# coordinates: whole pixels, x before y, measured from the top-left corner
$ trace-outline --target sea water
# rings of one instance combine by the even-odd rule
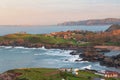
[[[44,47],[40,48],[30,48],[18,47],[14,47],[14,48],[10,46],[6,47],[5,46],[1,46],[0,49],[0,72],[3,72],[11,69],[22,68],[39,68],[43,67],[48,68],[76,68],[83,69],[87,68],[87,69],[104,70],[111,70],[120,72],[120,69],[110,68],[103,66],[99,66],[101,65],[97,62],[93,62],[83,61],[77,62],[74,60],[81,59],[79,56],[80,55],[73,55],[75,56],[68,54],[73,50],[68,50],[52,49],[45,49]],[[108,56],[108,53],[107,54]]]
[[[101,65],[97,62],[91,62],[85,61],[75,62],[76,59],[82,59],[77,55],[73,56],[69,54],[72,51],[70,50],[51,49],[45,49],[44,47],[40,48],[30,48],[18,47],[14,47],[14,48],[10,46],[4,47],[6,46],[1,46],[0,49],[0,71],[1,73],[8,70],[12,69],[21,68],[39,68],[43,67],[48,68],[73,68],[86,69],[84,68],[99,70],[111,70],[120,72],[120,69],[113,68],[109,68],[104,66],[99,66]],[[81,30],[98,31],[104,31],[110,26],[63,26],[65,27],[61,26],[0,26],[0,35],[5,35],[11,33],[21,32],[22,31],[33,34],[41,34],[60,31],[75,30]],[[111,52],[106,54],[106,55],[110,55],[114,53],[114,54],[118,54],[118,52]]]
[[[79,26],[11,26],[7,25],[9,26],[0,26],[0,35],[4,35],[14,33],[23,31],[21,32],[25,32],[33,34],[44,34],[48,33],[61,31],[74,30],[81,30],[96,31],[104,31],[111,25],[107,25],[103,26],[104,25],[100,26],[101,25],[97,26],[87,26],[83,25]]]

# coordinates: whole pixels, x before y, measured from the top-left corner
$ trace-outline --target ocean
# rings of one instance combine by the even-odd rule
[[[85,25],[79,26],[9,26],[5,25],[7,26],[0,26],[0,36],[13,33],[20,32],[26,32],[32,34],[44,34],[54,32],[64,31],[71,30],[81,30],[96,31],[102,31],[106,30],[109,26],[110,25],[100,26],[83,26]]]
[[[0,73],[4,72],[11,69],[22,68],[42,68],[40,67],[49,68],[73,68],[86,69],[84,68],[99,70],[111,70],[120,72],[120,69],[113,68],[102,66],[98,63],[100,62],[91,62],[85,61],[75,62],[75,60],[80,59],[79,55],[77,55],[73,56],[69,54],[72,51],[70,50],[51,49],[45,49],[44,47],[38,48],[32,48],[18,47],[14,47],[14,48],[10,46],[4,47],[6,46],[1,46],[0,49]],[[11,33],[21,32],[22,31],[32,34],[42,34],[54,32],[60,31],[75,30],[81,30],[98,31],[102,31],[106,30],[109,26],[63,26],[29,26],[0,26],[0,34],[1,36],[4,35]],[[119,54],[118,53],[118,51],[112,51],[114,52],[107,53],[105,54],[109,56],[113,53],[115,55]]]

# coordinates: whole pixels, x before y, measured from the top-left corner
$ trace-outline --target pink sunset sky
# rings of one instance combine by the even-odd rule
[[[0,25],[50,25],[60,23],[67,21],[75,21],[79,20],[94,19],[111,18],[120,18],[120,0],[0,0]]]

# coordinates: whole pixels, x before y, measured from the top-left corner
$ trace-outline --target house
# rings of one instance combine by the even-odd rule
[[[72,68],[69,68],[65,70],[68,72],[72,72]]]
[[[66,68],[60,68],[59,71],[65,72],[66,70]]]
[[[75,68],[77,69],[67,68],[60,68],[59,70],[63,72],[69,72],[73,74],[74,75],[78,75],[79,69]]]
[[[104,76],[108,78],[113,77],[119,77],[119,73],[118,72],[110,71],[105,71],[105,72]]]
[[[72,68],[60,68],[59,70],[63,72],[72,72]]]
[[[78,75],[78,72],[72,72],[73,75]]]
[[[80,74],[78,73],[79,71],[79,69],[73,69],[72,72],[72,74],[76,75]]]

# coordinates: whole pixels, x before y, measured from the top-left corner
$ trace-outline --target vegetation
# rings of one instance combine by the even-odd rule
[[[120,26],[118,25],[114,25],[109,28],[109,29],[104,32],[99,32],[83,31],[77,31],[79,30],[74,31],[58,32],[47,34],[31,34],[21,33],[9,34],[4,36],[0,36],[0,45],[6,45],[25,46],[29,44],[31,45],[36,44],[40,44],[45,46],[46,45],[54,45],[58,47],[61,46],[72,46],[76,47],[81,46],[86,46],[103,45],[108,45],[108,46],[112,45],[116,46],[120,46]]]
[[[16,77],[14,80],[60,80],[64,78],[66,80],[91,80],[95,78],[104,78],[104,77],[94,74],[93,72],[80,70],[79,73],[79,75],[75,76],[77,75],[74,75],[70,72],[61,72],[57,69],[53,69],[41,68],[32,68],[28,69],[17,69],[8,71],[5,73],[21,73],[22,75]],[[110,78],[106,78],[106,80],[120,80],[120,79]]]
[[[58,37],[48,36],[46,36],[42,34],[7,34],[9,35],[1,36],[0,38],[0,42],[7,41],[11,42],[9,41],[11,41],[15,43],[16,42],[24,42],[31,43],[36,44],[34,43],[48,44],[58,44],[56,45],[61,44],[67,45],[66,44],[76,45],[77,43],[73,40],[70,39],[66,40],[62,38]]]

